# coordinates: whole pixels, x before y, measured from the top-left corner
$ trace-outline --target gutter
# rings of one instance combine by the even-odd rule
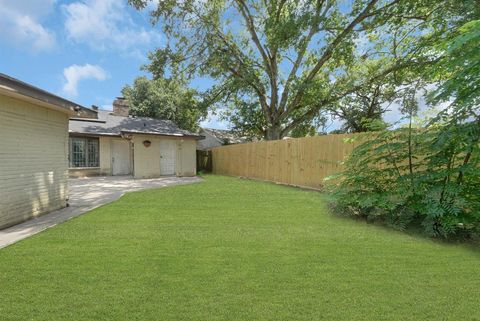
[[[122,130],[121,133],[132,134],[151,135],[161,136],[176,137],[183,138],[181,137],[190,138],[195,138],[196,140],[200,140],[205,139],[205,136],[192,134],[176,134],[168,133],[150,132],[146,132],[130,130]]]

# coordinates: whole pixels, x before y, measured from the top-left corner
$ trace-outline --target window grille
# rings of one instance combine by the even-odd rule
[[[69,159],[70,167],[74,168],[83,167],[99,167],[99,138],[81,137],[70,137],[70,148]]]

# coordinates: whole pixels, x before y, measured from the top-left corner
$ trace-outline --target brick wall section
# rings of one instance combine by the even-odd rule
[[[0,228],[10,226],[25,220],[65,206],[68,193],[67,179],[68,175],[68,118],[67,114],[56,111],[4,96],[0,96]]]

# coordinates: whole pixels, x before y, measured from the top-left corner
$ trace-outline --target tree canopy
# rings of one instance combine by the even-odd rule
[[[145,77],[137,77],[132,86],[127,85],[123,88],[122,92],[130,104],[130,111],[132,115],[139,116],[167,119],[172,121],[182,128],[193,131],[197,131],[199,121],[206,116],[207,112],[205,107],[200,104],[198,98],[198,94],[195,90],[188,88],[185,84],[180,81],[172,79],[164,79],[162,78],[151,80]]]
[[[233,119],[248,119],[247,115],[254,114],[255,122],[245,122],[248,129],[263,133],[266,139],[279,139],[299,127],[308,127],[327,109],[349,95],[405,68],[420,68],[436,59],[425,51],[429,44],[446,35],[457,20],[465,19],[474,8],[474,0],[460,2],[451,0],[353,0],[349,2],[330,0],[307,0],[303,1],[287,0],[186,0],[180,1],[162,0],[151,13],[153,22],[160,25],[167,38],[167,44],[150,55],[151,63],[146,67],[156,78],[176,74],[185,77],[208,77],[214,80],[215,85],[208,91],[206,99],[209,103],[236,103],[230,113]],[[146,7],[148,0],[128,0],[138,9]],[[365,63],[373,60],[377,62],[366,68]]]
[[[438,81],[440,85],[436,90],[431,93],[430,103],[435,104],[445,102],[449,103],[449,113],[458,113],[462,120],[472,118],[480,118],[480,20],[473,20],[458,28],[451,38],[439,43],[436,47],[438,54],[442,57],[438,64],[433,68],[430,71],[434,79]]]

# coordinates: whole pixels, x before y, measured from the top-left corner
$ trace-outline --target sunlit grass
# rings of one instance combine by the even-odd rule
[[[277,185],[217,176],[207,176],[204,183],[132,193],[109,205],[100,208],[0,251],[0,320],[246,320],[369,320],[480,320],[480,252],[458,245],[444,244],[328,214],[321,194]]]

